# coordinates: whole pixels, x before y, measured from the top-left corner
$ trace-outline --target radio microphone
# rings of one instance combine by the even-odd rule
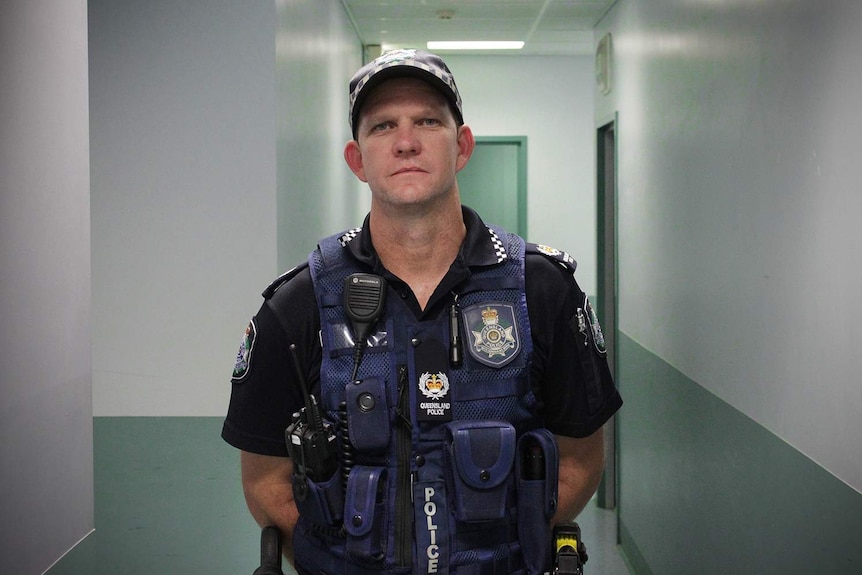
[[[354,364],[351,381],[356,379],[359,367],[367,342],[367,338],[371,329],[382,315],[385,307],[386,291],[386,281],[381,277],[376,275],[363,273],[357,273],[349,276],[345,279],[343,292],[345,313],[351,322],[355,343],[353,360]]]

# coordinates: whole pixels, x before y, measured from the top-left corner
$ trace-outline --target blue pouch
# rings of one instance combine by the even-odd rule
[[[360,381],[347,384],[346,389],[346,404],[350,442],[356,450],[367,453],[384,453],[390,441],[390,427],[385,385],[382,379],[375,377],[371,377]]]
[[[347,535],[346,549],[349,554],[367,559],[375,559],[382,558],[385,550],[382,524],[385,518],[386,485],[387,468],[356,466],[349,473],[344,512],[345,519],[344,524]]]
[[[306,517],[313,523],[329,527],[337,525],[341,522],[343,506],[343,496],[340,467],[329,480],[319,483],[295,474],[292,477],[292,483],[295,503],[300,514]]]
[[[446,425],[447,438],[446,449],[455,515],[458,520],[470,522],[502,519],[506,516],[507,502],[512,484],[512,474],[516,447],[515,428],[507,422],[481,421],[457,421]]]
[[[538,429],[523,434],[518,442],[518,455],[516,466],[518,497],[518,534],[524,560],[529,573],[543,573],[550,570],[552,558],[551,547],[551,530],[550,521],[557,508],[559,463],[557,445],[552,433],[546,429]]]

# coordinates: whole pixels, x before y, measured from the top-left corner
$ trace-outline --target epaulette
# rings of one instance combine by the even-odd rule
[[[546,245],[527,242],[525,247],[526,253],[535,253],[540,254],[564,266],[574,273],[577,267],[577,263],[572,256],[567,253]]]
[[[270,284],[262,293],[264,299],[268,300],[275,294],[277,290],[304,269],[308,267],[308,263],[306,262],[283,273]]]

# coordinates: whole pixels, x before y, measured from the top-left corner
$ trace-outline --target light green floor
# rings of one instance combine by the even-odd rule
[[[96,530],[48,571],[48,575],[251,575],[259,563],[259,531],[246,509],[240,485],[238,452],[219,439],[222,418],[99,418],[94,418],[95,514]],[[615,543],[615,520],[613,512],[598,509],[592,503],[579,519],[590,557],[586,575],[629,575]],[[285,566],[285,574],[293,572]]]

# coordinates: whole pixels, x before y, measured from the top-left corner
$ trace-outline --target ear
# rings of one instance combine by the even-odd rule
[[[365,176],[361,150],[360,150],[358,142],[355,140],[350,140],[346,145],[344,151],[344,158],[349,168],[356,176],[360,181],[367,183],[367,180]]]
[[[459,171],[465,167],[475,148],[475,139],[470,127],[466,125],[463,125],[458,128],[458,145],[459,151],[456,163],[456,172]]]

